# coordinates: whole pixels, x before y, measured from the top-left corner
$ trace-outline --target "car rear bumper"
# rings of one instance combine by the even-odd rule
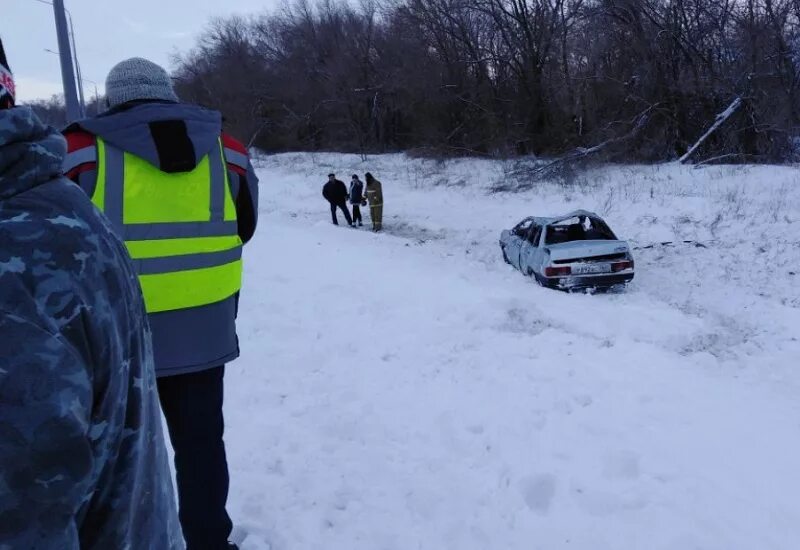
[[[629,283],[634,277],[634,271],[622,272],[624,273],[588,275],[557,277],[543,277],[541,281],[543,285],[551,288],[566,289],[596,288],[601,287],[610,287]]]

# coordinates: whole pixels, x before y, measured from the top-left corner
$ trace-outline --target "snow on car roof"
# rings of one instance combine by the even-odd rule
[[[600,216],[593,212],[580,209],[582,210],[576,210],[564,215],[560,216],[541,217],[537,216],[532,216],[523,221],[532,220],[541,225],[550,225],[573,218],[583,216],[603,220]]]

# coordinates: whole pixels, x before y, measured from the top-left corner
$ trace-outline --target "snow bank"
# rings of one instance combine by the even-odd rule
[[[580,175],[568,187],[552,181],[524,194],[488,194],[489,189],[507,173],[501,162],[466,160],[439,163],[391,155],[373,157],[363,164],[357,156],[290,154],[264,158],[258,167],[262,178],[261,226],[255,241],[246,249],[246,281],[239,314],[242,357],[228,369],[226,397],[227,439],[232,475],[231,515],[249,534],[243,548],[305,549],[388,550],[422,549],[735,550],[795,549],[800,543],[800,475],[800,383],[800,295],[796,288],[800,258],[800,176],[790,168],[609,167]],[[624,294],[572,295],[543,289],[502,263],[497,245],[500,230],[528,215],[557,214],[580,207],[604,214],[615,231],[636,246],[637,278]],[[330,170],[347,182],[351,173],[373,172],[384,184],[386,234],[332,227],[319,188]],[[703,244],[660,245],[687,239]]]

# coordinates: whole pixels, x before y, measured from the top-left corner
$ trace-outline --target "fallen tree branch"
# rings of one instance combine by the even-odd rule
[[[251,136],[246,146],[248,150],[253,147],[254,143],[262,132],[268,125],[271,122],[268,120],[264,120],[255,132]]]
[[[680,164],[685,164],[697,150],[701,147],[704,142],[724,124],[742,106],[743,102],[741,97],[737,97],[728,107],[725,111],[717,115],[714,124],[700,138],[679,160]]]
[[[579,148],[568,154],[551,161],[548,163],[532,170],[528,168],[516,170],[512,175],[517,176],[524,175],[531,178],[538,177],[551,172],[556,168],[562,165],[581,160],[602,151],[610,146],[627,141],[637,136],[649,121],[651,112],[659,105],[657,104],[651,106],[647,109],[635,117],[632,122],[633,126],[629,132],[622,136],[609,139],[591,147],[587,148]]]
[[[718,163],[724,160],[731,158],[736,158],[742,160],[748,159],[749,158],[754,159],[758,159],[759,157],[755,155],[751,155],[743,153],[731,153],[717,156],[707,159],[703,160],[699,162],[694,165],[695,168],[700,168],[712,164]]]

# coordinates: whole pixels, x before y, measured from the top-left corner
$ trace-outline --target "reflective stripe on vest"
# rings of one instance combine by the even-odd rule
[[[225,300],[240,290],[242,273],[242,243],[239,237],[236,210],[229,183],[222,143],[217,150],[204,157],[193,171],[178,173],[165,173],[141,158],[112,146],[97,138],[97,182],[92,201],[108,218],[117,232],[124,240],[138,273],[148,313],[152,313],[197,307]]]

